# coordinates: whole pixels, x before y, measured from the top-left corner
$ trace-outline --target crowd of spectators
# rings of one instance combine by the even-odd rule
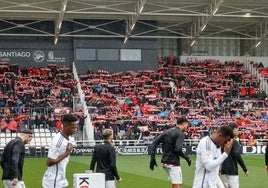
[[[86,93],[86,100],[92,111],[91,115],[97,134],[106,127],[112,127],[115,131],[119,139],[124,138],[137,138],[140,132],[147,136],[151,132],[159,132],[175,124],[176,117],[181,116],[185,116],[191,120],[192,125],[187,134],[187,138],[199,138],[210,133],[212,128],[227,124],[235,121],[239,126],[241,131],[246,133],[247,139],[252,137],[263,138],[267,137],[267,109],[268,105],[265,92],[259,88],[259,80],[251,74],[242,62],[236,61],[220,62],[216,60],[193,61],[189,61],[181,63],[177,57],[165,57],[158,60],[159,67],[157,72],[149,70],[123,72],[111,74],[103,70],[96,73],[89,71],[87,75],[81,75],[80,78],[84,92]]]
[[[21,67],[17,64],[11,64],[4,62],[0,62],[0,113],[1,125],[0,123],[1,132],[5,132],[8,128],[11,132],[15,132],[27,125],[30,128],[48,128],[53,131],[55,131],[56,123],[59,119],[54,112],[56,108],[67,107],[72,108],[73,104],[73,96],[77,96],[77,89],[75,80],[73,79],[72,70],[68,67],[60,67],[54,64],[50,64],[45,67]]]
[[[212,132],[215,127],[235,122],[239,125],[241,136],[247,139],[254,138],[267,138],[268,120],[267,112],[268,102],[266,94],[259,86],[259,80],[251,74],[242,62],[236,61],[221,62],[213,59],[200,61],[196,60],[191,60],[181,63],[177,57],[164,57],[158,59],[158,71],[148,70],[120,72],[110,74],[107,70],[100,70],[96,72],[88,71],[88,73],[79,77],[95,131],[95,139],[101,139],[101,132],[106,128],[113,128],[115,139],[138,139],[140,135],[147,136],[160,132],[174,125],[178,116],[185,116],[193,123],[186,134],[186,138],[200,138]],[[28,118],[22,119],[27,126],[38,128],[42,126],[53,131],[60,130],[60,123],[53,111],[55,107],[73,107],[72,97],[77,95],[76,83],[73,79],[70,68],[50,65],[44,68],[38,67],[21,68],[17,65],[2,65],[0,69],[1,81],[1,99],[0,103],[1,113],[1,131],[11,122],[20,114],[29,114]],[[83,131],[83,122],[85,118],[82,113],[79,131]],[[40,112],[38,107],[53,109],[50,111]],[[36,109],[32,113],[28,113],[26,109]]]

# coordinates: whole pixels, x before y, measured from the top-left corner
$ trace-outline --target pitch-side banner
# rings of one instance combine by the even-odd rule
[[[151,146],[115,146],[116,153],[120,155],[144,155],[151,154]],[[241,151],[244,154],[264,154],[266,146],[242,146]],[[74,149],[73,147],[72,154],[75,155],[89,155],[93,153],[94,149],[94,147],[75,147]],[[196,151],[197,145],[193,145],[189,146],[188,145],[183,148],[183,151],[188,154],[196,154]],[[156,151],[157,154],[162,154],[162,148],[160,147],[158,147]]]
[[[144,155],[148,154],[148,146],[115,146],[116,153],[119,155]],[[86,146],[84,147],[74,147],[72,151],[72,155],[91,155],[93,153],[94,149],[95,148],[90,146]]]
[[[152,149],[151,146],[115,146],[116,153],[119,155],[147,155],[152,153]],[[241,150],[242,154],[264,154],[266,146],[242,146]],[[74,147],[72,151],[72,155],[92,155],[94,151],[94,147],[92,146],[82,146],[78,147]],[[47,151],[45,148],[37,149],[34,147],[30,147],[25,150],[27,156],[45,156],[47,155]],[[185,146],[182,150],[187,154],[196,154],[196,151],[197,145],[193,145],[191,146]],[[163,148],[159,147],[156,150],[156,154],[162,154],[162,149]],[[2,155],[2,152],[0,152],[0,155]]]
[[[264,154],[265,152],[265,150],[266,146],[261,146],[262,145],[258,146],[242,146],[241,149],[241,153],[244,154]],[[196,154],[197,145],[192,145],[190,146],[185,146],[183,149],[184,152],[188,154]],[[156,149],[156,153],[158,154],[162,154],[162,149],[163,148],[159,147]],[[149,146],[148,150],[148,154],[151,154],[151,146]]]

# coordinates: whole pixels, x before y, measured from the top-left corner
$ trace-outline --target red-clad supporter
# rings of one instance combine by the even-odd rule
[[[128,111],[129,107],[126,103],[124,103],[121,108],[122,108],[123,111],[126,112]]]
[[[150,106],[148,105],[140,105],[140,110],[141,110],[143,115],[148,115],[150,111]]]
[[[14,132],[18,132],[18,125],[17,121],[16,121],[12,118],[10,122],[8,124],[8,128],[11,132],[16,133]]]
[[[243,131],[240,136],[239,135],[240,140],[244,140],[247,139],[248,136],[246,135],[244,131]]]
[[[253,97],[254,94],[255,96],[256,90],[256,89],[252,87],[250,87],[249,90],[249,96],[252,97]]]
[[[166,74],[166,68],[162,68],[158,69],[158,71],[159,75],[160,73],[160,76],[165,76]]]
[[[168,56],[168,65],[172,65],[174,60],[174,56],[170,56],[169,58]]]
[[[55,124],[56,124],[56,128],[58,132],[62,130],[62,121],[61,120],[57,120]]]
[[[31,75],[39,75],[39,69],[36,67],[32,67],[29,72]]]
[[[247,95],[247,89],[245,88],[240,88],[240,93],[241,97],[246,97]]]
[[[154,87],[152,93],[153,94],[155,95],[159,92],[159,88],[158,87]]]
[[[40,76],[47,76],[50,71],[49,69],[42,68],[38,71],[40,72]]]
[[[132,99],[132,103],[135,107],[140,101],[141,100],[137,97],[133,97]]]

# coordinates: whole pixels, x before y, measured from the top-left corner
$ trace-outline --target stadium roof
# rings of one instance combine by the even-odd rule
[[[4,0],[0,0],[0,26],[4,23],[5,27],[0,27],[0,32],[0,36],[16,36],[20,35],[39,36],[51,36],[57,39],[62,36],[70,36],[93,37],[89,35],[80,35],[78,31],[68,32],[64,33],[63,29],[65,22],[72,22],[84,27],[79,30],[94,29],[103,31],[103,34],[97,37],[119,37],[126,40],[133,38],[180,38],[187,39],[191,45],[197,38],[213,39],[231,39],[262,41],[267,38],[268,18],[268,5],[267,0],[14,0],[10,1]],[[120,33],[106,29],[110,27],[101,28],[102,25],[115,23],[117,21],[124,21],[126,28]],[[32,26],[37,22],[42,22],[45,21],[52,21],[54,29],[53,32],[49,32],[42,28]],[[80,19],[96,19],[108,21],[99,25],[87,25],[79,22]],[[135,24],[144,24],[147,31],[139,32],[135,31]],[[26,20],[29,22],[18,23],[13,20]],[[151,25],[146,21],[156,21],[157,25]],[[20,32],[11,32],[17,28],[21,28]],[[24,32],[25,27],[28,31]]]

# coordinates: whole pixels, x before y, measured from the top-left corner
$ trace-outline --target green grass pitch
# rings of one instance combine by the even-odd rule
[[[117,188],[167,188],[171,187],[171,185],[167,178],[166,172],[162,169],[160,161],[160,156],[157,156],[158,167],[152,172],[149,168],[149,161],[150,157],[145,155],[143,156],[139,156],[117,156],[117,164],[119,173],[123,181],[117,184]],[[264,171],[264,155],[243,155],[243,158],[248,168],[249,172],[249,176],[245,178],[243,171],[239,166],[240,176],[240,188],[263,188],[268,186],[267,181],[268,175]],[[41,183],[42,177],[46,168],[45,162],[46,158],[25,158],[24,171],[23,178],[26,184],[27,188],[42,188]],[[73,173],[82,173],[89,168],[89,164],[92,156],[71,156],[69,164],[67,168],[67,177],[69,181],[69,185],[68,188],[73,188]],[[188,167],[186,163],[182,158],[181,162],[182,164],[183,180],[183,188],[190,188],[192,184],[194,173],[195,160],[195,156],[191,156],[193,162],[191,167]],[[0,187],[0,188],[4,187],[1,182]],[[2,170],[0,170],[0,174],[2,175]]]

